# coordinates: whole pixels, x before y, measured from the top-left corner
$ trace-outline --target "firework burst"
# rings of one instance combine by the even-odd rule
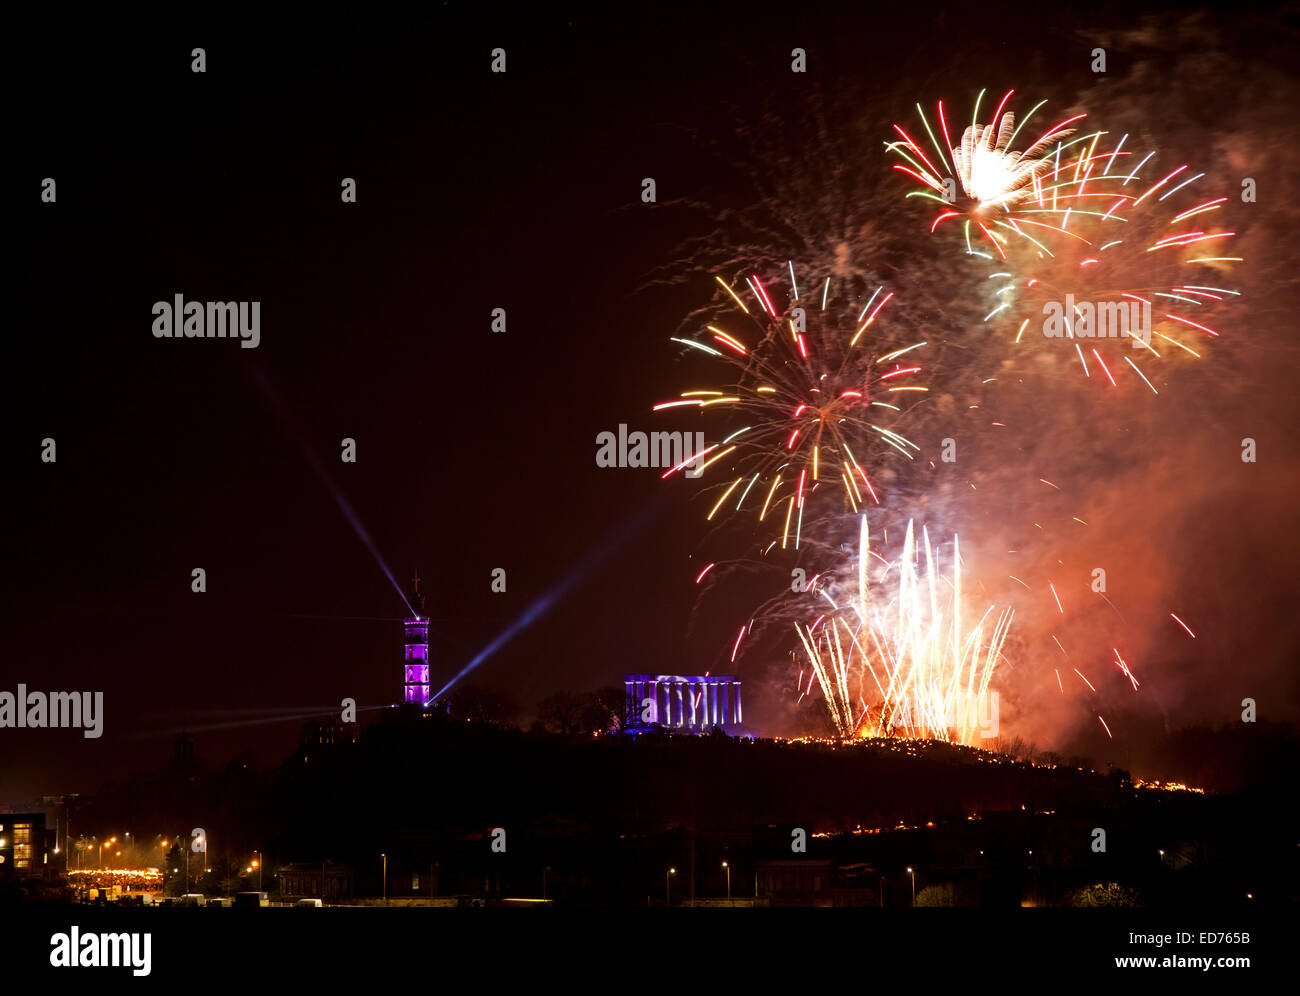
[[[1045,339],[1049,355],[1064,358],[1085,376],[1117,388],[1121,376],[1159,392],[1143,367],[1163,357],[1200,358],[1204,342],[1219,336],[1214,316],[1220,305],[1240,295],[1226,274],[1240,260],[1229,248],[1233,233],[1215,222],[1227,198],[1204,196],[1197,184],[1205,176],[1184,165],[1161,170],[1155,152],[1137,153],[1125,133],[1115,142],[1105,131],[1074,132],[1082,113],[1060,120],[1017,151],[1021,130],[1043,104],[1035,105],[1018,126],[1008,104],[1014,90],[1002,96],[988,125],[979,123],[982,90],[960,144],[952,144],[942,101],[933,117],[945,144],[940,146],[929,118],[917,107],[931,150],[895,124],[900,139],[886,146],[905,161],[894,168],[924,184],[908,194],[940,204],[930,230],[960,219],[966,253],[995,262],[998,270],[988,276],[994,289],[985,322],[1011,326],[1014,345],[1024,348]],[[1052,339],[1069,340],[1064,349]]]
[[[1082,114],[1066,117],[1017,149],[1021,133],[1047,101],[1035,105],[1017,124],[1014,113],[1006,108],[1014,91],[1008,91],[999,102],[988,125],[979,124],[979,114],[985,91],[981,91],[975,102],[970,125],[964,129],[960,143],[953,145],[942,100],[937,103],[934,127],[918,103],[917,110],[931,149],[897,124],[893,126],[900,139],[886,144],[887,150],[905,160],[893,168],[921,182],[922,188],[906,195],[935,202],[939,207],[930,227],[932,233],[943,223],[961,219],[968,251],[974,251],[971,240],[983,241],[1004,259],[1006,244],[1015,237],[1041,247],[1044,234],[1069,234],[1054,220],[1089,194],[1057,191],[1063,160],[1067,173],[1086,164],[1090,172],[1097,159],[1095,147],[1101,132],[1066,139],[1075,133],[1071,126],[1086,116]],[[939,144],[935,126],[945,143]]]
[[[1159,362],[1200,360],[1207,345],[1219,336],[1220,313],[1241,294],[1233,285],[1232,268],[1243,260],[1230,249],[1234,233],[1216,222],[1227,200],[1197,190],[1204,174],[1192,173],[1187,165],[1160,168],[1153,153],[1121,167],[1126,134],[1109,154],[1099,174],[1069,181],[1070,199],[1087,195],[1089,186],[1104,199],[1094,208],[1065,208],[1059,226],[1073,238],[1059,240],[1053,249],[1007,247],[1006,266],[989,276],[995,295],[987,319],[1014,331],[1013,345],[1067,360],[1087,377],[1114,388],[1125,377],[1157,394],[1158,390],[1144,367]]]
[[[732,513],[751,512],[772,538],[766,547],[800,548],[805,520],[830,513],[851,512],[880,501],[872,467],[888,454],[900,460],[914,460],[920,448],[896,429],[929,390],[919,380],[924,341],[897,342],[881,331],[893,294],[878,286],[862,303],[833,301],[830,276],[801,288],[794,265],[787,264],[787,291],[779,290],[783,282],[749,274],[739,290],[718,276],[717,283],[737,323],[706,323],[706,336],[673,340],[722,366],[723,374],[709,387],[694,387],[653,407],[656,412],[694,409],[722,423],[703,453],[668,470],[663,477],[686,472],[688,461],[695,464],[694,473],[722,479],[704,489],[710,497],[708,520]]]

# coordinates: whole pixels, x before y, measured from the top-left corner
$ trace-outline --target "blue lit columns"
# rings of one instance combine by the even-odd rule
[[[742,724],[741,683],[735,675],[716,675],[694,676],[636,674],[624,676],[629,729],[644,729],[655,726],[687,732],[698,732],[715,727],[734,727]]]

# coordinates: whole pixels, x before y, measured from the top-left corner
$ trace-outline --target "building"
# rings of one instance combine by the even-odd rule
[[[305,754],[325,748],[332,748],[342,744],[355,743],[357,738],[357,723],[343,723],[337,716],[330,715],[318,720],[312,720],[304,723],[299,742],[299,752]]]
[[[0,813],[0,879],[48,879],[56,877],[61,868],[56,829],[46,827],[45,813]]]
[[[404,655],[403,702],[424,707],[429,701],[432,694],[430,675],[428,634],[429,618],[424,613],[424,599],[420,589],[418,573],[412,579],[413,589],[410,601],[413,614],[404,620],[405,651]]]
[[[303,898],[318,898],[331,904],[349,900],[354,896],[354,873],[351,866],[331,861],[319,863],[291,863],[278,868],[278,875],[281,900],[287,902]]]
[[[714,728],[738,728],[743,722],[740,679],[733,675],[693,676],[634,674],[625,676],[627,729],[633,731],[655,727],[681,730],[685,732],[699,732]]]
[[[759,896],[766,896],[771,906],[801,906],[828,907],[833,905],[835,892],[834,885],[835,871],[830,860],[789,858],[778,860],[761,860],[755,863]]]

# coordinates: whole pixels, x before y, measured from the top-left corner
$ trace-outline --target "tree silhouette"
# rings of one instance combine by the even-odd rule
[[[586,697],[568,691],[558,691],[539,702],[538,709],[539,718],[548,731],[567,735],[583,732],[584,715],[588,711],[590,703]]]

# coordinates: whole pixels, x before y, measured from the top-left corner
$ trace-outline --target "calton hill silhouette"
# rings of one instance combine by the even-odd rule
[[[1285,727],[1249,731],[1188,729],[1169,739],[1169,758],[1201,758],[1202,791],[1141,782],[1122,769],[1048,755],[1015,740],[994,752],[941,742],[900,739],[787,741],[731,737],[718,730],[697,737],[652,731],[628,736],[606,706],[623,692],[551,696],[527,731],[511,723],[509,705],[471,686],[448,713],[395,706],[353,737],[329,722],[309,724],[298,749],[275,768],[239,760],[207,767],[182,735],[170,763],[150,777],[132,777],[81,801],[72,817],[84,832],[115,827],[206,828],[212,850],[184,879],[180,836],[167,862],[167,892],[231,893],[251,888],[246,859],[255,852],[264,856],[264,889],[277,895],[279,869],[334,865],[350,873],[344,902],[379,896],[433,902],[456,896],[487,904],[520,895],[591,906],[700,903],[723,897],[774,905],[1116,905],[1241,904],[1265,869],[1284,895],[1295,877],[1284,773],[1295,770],[1297,738]],[[817,888],[797,886],[799,868],[818,869]],[[1172,761],[1165,777],[1196,785]]]

